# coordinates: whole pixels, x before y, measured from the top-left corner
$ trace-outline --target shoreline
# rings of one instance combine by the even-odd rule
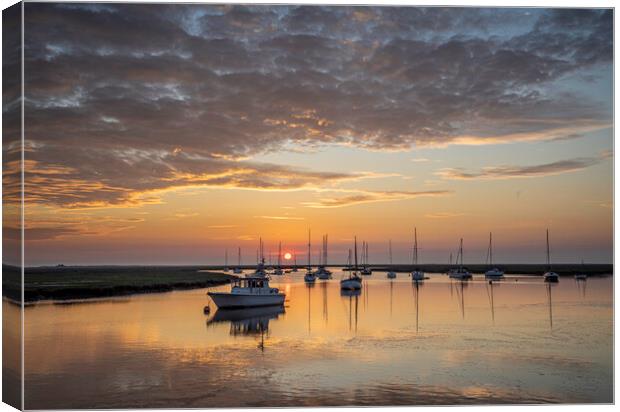
[[[24,276],[24,286],[23,293],[24,305],[41,301],[52,301],[65,302],[73,300],[84,300],[128,296],[139,294],[170,292],[176,290],[185,290],[212,287],[230,283],[236,276],[214,271],[202,271],[203,267],[48,267],[26,268]],[[21,274],[19,268],[3,265],[3,296],[9,303],[21,304],[22,295],[21,284]]]

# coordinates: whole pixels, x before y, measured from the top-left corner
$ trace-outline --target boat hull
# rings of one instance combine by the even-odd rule
[[[552,283],[558,283],[559,281],[559,275],[554,272],[548,272],[543,275],[544,279],[545,282]]]
[[[354,279],[345,279],[341,281],[341,289],[348,290],[360,290],[362,286],[362,282],[360,280]]]
[[[425,280],[425,276],[423,272],[415,271],[413,272],[412,273],[412,280],[415,281],[421,281]]]
[[[471,280],[473,277],[470,273],[466,272],[453,272],[449,274],[449,276],[450,278],[460,280]]]
[[[308,274],[304,275],[304,281],[308,283],[312,283],[316,281],[316,275],[312,274]]]
[[[387,273],[387,278],[393,279],[397,276],[395,272],[390,271],[390,272]]]
[[[500,271],[494,271],[492,270],[485,273],[485,278],[489,280],[499,280],[504,278],[504,273]]]
[[[254,295],[250,294],[237,294],[217,292],[209,292],[208,294],[218,308],[229,308],[227,309],[237,308],[254,307],[269,306],[284,305],[285,295],[282,293],[276,294]]]

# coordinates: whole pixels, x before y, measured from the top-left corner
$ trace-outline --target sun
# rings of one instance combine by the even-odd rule
[[[288,253],[288,252],[284,254],[284,259],[286,260],[290,260],[292,257],[291,253]]]

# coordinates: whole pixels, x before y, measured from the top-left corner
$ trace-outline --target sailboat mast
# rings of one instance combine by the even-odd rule
[[[324,257],[323,262],[324,266],[327,266],[328,247],[328,236],[326,233],[325,237],[324,248]]]
[[[311,268],[311,232],[309,228],[308,235],[308,268]]]
[[[489,249],[489,261],[491,266],[493,266],[493,257],[492,252],[493,254],[492,243],[492,234],[490,231]]]
[[[392,243],[390,238],[389,243],[389,253],[390,265],[394,264],[393,263],[392,254]]]
[[[225,249],[225,267],[228,267],[228,256],[227,249]]]
[[[549,271],[551,267],[550,260],[550,256],[549,237],[549,231],[547,228],[546,232],[546,236],[547,254],[547,264]]]
[[[281,265],[281,242],[279,242],[278,255],[278,267],[282,266]]]
[[[238,266],[241,266],[241,250],[239,246],[238,249]]]
[[[414,265],[417,265],[418,263],[418,253],[417,234],[417,228],[414,228]]]
[[[354,251],[355,263],[354,270],[356,270],[357,272],[358,264],[358,260],[357,247],[357,243],[356,236],[354,237],[355,253]]]
[[[463,240],[461,237],[460,242],[460,248],[459,252],[460,256],[460,267],[462,270],[463,264]]]

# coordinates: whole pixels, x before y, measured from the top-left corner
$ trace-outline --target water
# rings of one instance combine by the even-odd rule
[[[341,294],[338,281],[342,275],[338,272],[331,281],[317,281],[313,288],[303,284],[303,273],[286,275],[271,282],[287,293],[286,307],[257,309],[230,313],[212,311],[208,316],[202,312],[208,301],[205,289],[135,296],[72,304],[40,303],[25,309],[25,408],[217,407],[228,406],[267,406],[530,403],[553,402],[612,402],[613,371],[612,277],[588,279],[584,284],[565,277],[556,285],[545,285],[541,279],[514,276],[490,286],[481,276],[465,285],[438,274],[416,288],[404,273],[392,282],[379,272],[364,278],[364,288],[359,296]],[[5,301],[4,310],[17,310]]]

